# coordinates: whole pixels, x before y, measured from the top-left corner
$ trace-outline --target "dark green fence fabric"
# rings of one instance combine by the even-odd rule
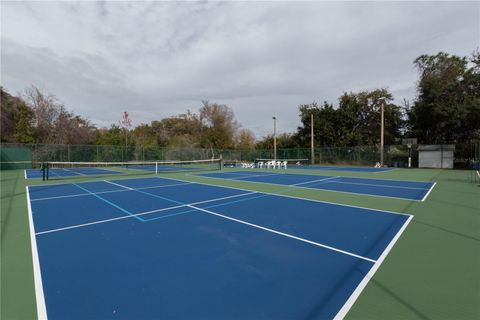
[[[19,169],[24,169],[32,167],[32,151],[29,147],[21,145],[5,145],[1,144],[0,147],[0,170]]]
[[[274,159],[274,149],[230,150],[224,150],[209,148],[164,148],[152,146],[84,145],[40,144],[1,144],[2,169],[21,168],[36,166],[45,161],[104,162],[144,161],[157,160],[192,160],[209,159],[222,157],[225,161],[241,161],[252,162],[256,159]],[[357,146],[353,147],[318,147],[314,149],[314,163],[318,165],[340,165],[373,166],[380,161],[380,150],[378,146]],[[391,167],[408,167],[408,157],[411,157],[412,167],[418,167],[418,157],[417,146],[393,145],[384,147],[384,164]],[[455,167],[460,168],[465,167],[470,159],[478,158],[479,145],[477,141],[466,144],[457,144],[455,154]],[[277,159],[309,159],[305,163],[310,163],[311,155],[311,148],[292,148],[288,149],[277,149]]]

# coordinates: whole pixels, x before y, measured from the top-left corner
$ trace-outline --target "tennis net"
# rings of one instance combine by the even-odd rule
[[[47,180],[67,178],[77,177],[127,174],[135,175],[150,174],[173,173],[196,171],[209,171],[221,169],[221,159],[209,159],[207,160],[175,161],[164,161],[120,162],[47,162],[43,163],[43,180]]]

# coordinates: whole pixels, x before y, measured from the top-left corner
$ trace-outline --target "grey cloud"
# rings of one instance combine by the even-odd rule
[[[271,115],[277,115],[280,131],[291,132],[299,126],[297,105],[314,101],[334,103],[343,92],[388,87],[399,103],[415,96],[414,86],[417,76],[412,61],[421,54],[442,51],[460,55],[468,55],[479,46],[479,2],[469,2],[205,2],[88,2],[50,3],[6,3],[2,11],[2,86],[14,92],[23,91],[26,86],[34,84],[58,96],[68,107],[102,125],[118,122],[122,111],[127,109],[137,124],[181,113],[188,109],[196,111],[203,99],[226,104],[233,108],[239,121],[260,136],[271,133]]]

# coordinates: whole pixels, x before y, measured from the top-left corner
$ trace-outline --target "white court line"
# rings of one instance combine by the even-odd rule
[[[37,201],[49,200],[73,197],[87,196],[91,196],[93,194],[87,193],[83,193],[79,194],[75,194],[62,196],[47,197],[34,199],[31,200],[32,202]],[[154,186],[138,188],[133,188],[130,190],[140,190],[153,189],[166,187],[175,186],[185,185],[192,184],[192,182],[187,182],[189,183],[182,183],[166,185]],[[122,192],[131,191],[129,190],[124,189],[120,190],[112,190],[108,191],[94,192],[93,195],[107,194],[110,193]]]
[[[300,197],[263,191],[256,191],[259,193],[275,196],[303,200],[313,202],[330,204],[332,205],[348,207],[362,209],[372,211],[401,215],[411,216],[411,214],[392,211],[370,208],[333,202],[308,198],[304,198]],[[205,185],[224,188],[239,190],[244,191],[250,191],[252,190],[236,187],[226,186],[208,183],[202,182],[193,182],[188,180],[184,180],[176,178],[170,178],[162,177],[162,179],[167,179],[175,181],[191,182],[195,184],[201,185]],[[210,177],[202,176],[206,178]],[[317,188],[312,190],[318,190]],[[229,179],[223,179],[226,180],[231,180]],[[305,189],[310,189],[309,187]],[[328,189],[324,191],[329,191]],[[298,187],[301,188],[303,187]],[[401,199],[404,200],[406,199]]]
[[[384,170],[380,171],[368,172],[371,173],[376,174],[381,173],[388,172],[396,170],[399,170],[399,168],[387,168],[390,170]]]
[[[110,181],[104,180],[103,180],[104,182],[117,186],[121,187],[128,190],[136,190],[130,187],[115,183]]]
[[[273,233],[297,240],[327,249],[340,253],[354,257],[374,263],[377,261],[375,260],[343,250],[323,244],[312,241],[292,235],[278,231],[258,225],[241,220],[220,214],[212,211],[197,207],[193,205],[188,205],[188,207],[213,215],[229,220],[233,221],[250,226],[256,228]]]
[[[404,231],[407,227],[410,222],[413,218],[411,215],[405,222],[403,226],[399,230],[395,236],[390,242],[381,255],[353,292],[347,300],[343,306],[338,312],[334,318],[336,320],[340,320],[344,318],[347,314],[364,289],[372,278],[382,263]]]
[[[142,216],[154,213],[176,209],[184,207],[188,207],[190,205],[195,205],[224,200],[232,198],[244,196],[259,193],[257,192],[249,192],[246,193],[235,195],[218,198],[196,202],[188,204],[184,204],[165,208],[148,211],[143,212],[136,214],[126,216],[122,216],[108,219],[100,220],[87,223],[70,226],[54,229],[43,231],[36,233],[36,235],[46,234],[61,231],[83,227],[93,225],[105,223],[113,221],[125,219]]]
[[[310,181],[304,182],[288,185],[289,186],[299,186],[305,184],[318,182],[325,181],[337,178],[341,178],[341,176],[336,176],[332,177],[321,179]]]
[[[432,186],[422,199],[421,201],[424,202],[428,196],[435,186],[436,184],[436,182],[434,182],[434,184]]]
[[[356,208],[373,211],[381,212],[385,212],[393,214],[402,215],[406,215],[410,216],[410,214],[386,210],[376,209],[365,207],[332,202],[331,201],[319,200],[294,196],[263,191],[254,191],[256,192],[276,196],[287,198],[297,199],[302,200],[313,202],[324,203],[341,206]],[[187,184],[192,184],[212,186],[214,187],[231,189],[243,191],[248,192],[252,192],[252,190],[243,188],[221,185],[211,183],[195,181],[179,179],[180,178],[170,178],[163,176],[161,177],[153,177],[147,179],[157,179],[173,181],[178,182],[183,182]],[[54,183],[47,186],[55,186],[64,185],[67,183]],[[211,177],[203,176],[195,176],[189,175],[189,176],[201,178],[216,179]],[[99,180],[83,181],[82,183],[86,183],[97,182]],[[127,178],[120,181],[126,180],[124,181],[139,179],[137,178]],[[159,186],[160,187],[166,187],[173,186],[176,184],[171,184],[173,185]],[[119,190],[116,192],[124,192],[129,190]],[[218,180],[232,180],[230,179],[222,179],[218,178]],[[320,190],[318,189],[305,188],[311,190]],[[407,200],[400,198],[394,198],[396,199]],[[259,184],[265,184],[264,182]],[[329,191],[328,189],[323,191]],[[413,201],[419,201],[418,199]],[[352,193],[357,195],[357,193]]]
[[[67,168],[60,168],[64,171],[65,171],[75,174],[83,176],[86,176],[86,174],[81,173],[77,171],[71,170]]]
[[[298,186],[292,186],[295,188],[299,188],[311,190],[318,190],[330,192],[350,194],[363,196],[378,197],[391,199],[395,199],[409,201],[416,201],[420,202],[421,200],[414,199],[410,198],[406,198],[390,196],[381,195],[364,193],[335,190],[331,190],[327,189],[317,188]],[[201,176],[202,178],[213,179],[220,179],[232,181],[239,181],[260,184],[268,184],[278,186],[285,186],[290,187],[293,185],[284,185],[271,182],[262,182],[254,181],[240,180],[236,180],[228,178],[217,178],[206,176]],[[185,180],[177,179],[179,180],[177,181],[187,181]],[[164,177],[164,179],[170,179],[165,177]],[[227,188],[231,188],[233,187],[229,187]]]
[[[36,240],[36,236],[30,199],[29,191],[29,187],[27,185],[26,190],[28,212],[29,226],[31,244],[32,256],[34,279],[35,292],[37,312],[38,319],[47,319],[47,314],[45,301],[43,289],[42,279],[37,246]]]
[[[370,183],[351,182],[341,181],[334,181],[331,183],[347,184],[367,186],[381,187],[396,188],[406,189],[419,190],[425,190],[425,188],[415,187],[411,187],[391,185],[385,185]],[[311,183],[325,181],[337,178],[353,178],[351,177],[338,176],[334,176],[332,177],[316,180],[303,182],[295,184],[289,185],[292,186],[296,186]],[[236,180],[251,177],[263,176],[267,176],[267,175],[248,175],[247,177],[237,178],[229,178],[232,180]],[[362,179],[377,180],[381,180],[381,179],[359,178],[355,178],[355,177],[352,179]],[[382,180],[391,182],[395,181],[396,182],[399,180]],[[398,181],[401,182],[412,182],[410,181]],[[273,175],[275,175],[276,174],[269,174],[268,176]],[[277,173],[276,175],[278,175],[281,173]],[[425,182],[421,182],[419,183],[423,183]]]
[[[242,175],[241,177],[231,178],[228,179],[233,180],[238,180],[253,177],[262,177],[276,175],[281,175],[285,173],[276,173],[258,174],[256,175],[244,174],[233,172],[224,172],[221,174],[235,174]],[[215,177],[210,177],[213,178],[217,178]],[[220,178],[218,179],[222,179],[224,178]],[[199,175],[194,175],[197,176]]]
[[[352,182],[340,181],[334,181],[331,183],[348,184],[358,185],[367,186],[381,187],[396,188],[406,189],[417,190],[425,190],[425,188],[413,187],[398,186],[392,185],[386,185],[376,184]]]

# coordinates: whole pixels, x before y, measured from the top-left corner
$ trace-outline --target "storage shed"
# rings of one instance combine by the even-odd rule
[[[418,149],[419,161],[419,168],[448,168],[452,169],[454,164],[454,157],[455,145],[419,145],[417,151]]]

